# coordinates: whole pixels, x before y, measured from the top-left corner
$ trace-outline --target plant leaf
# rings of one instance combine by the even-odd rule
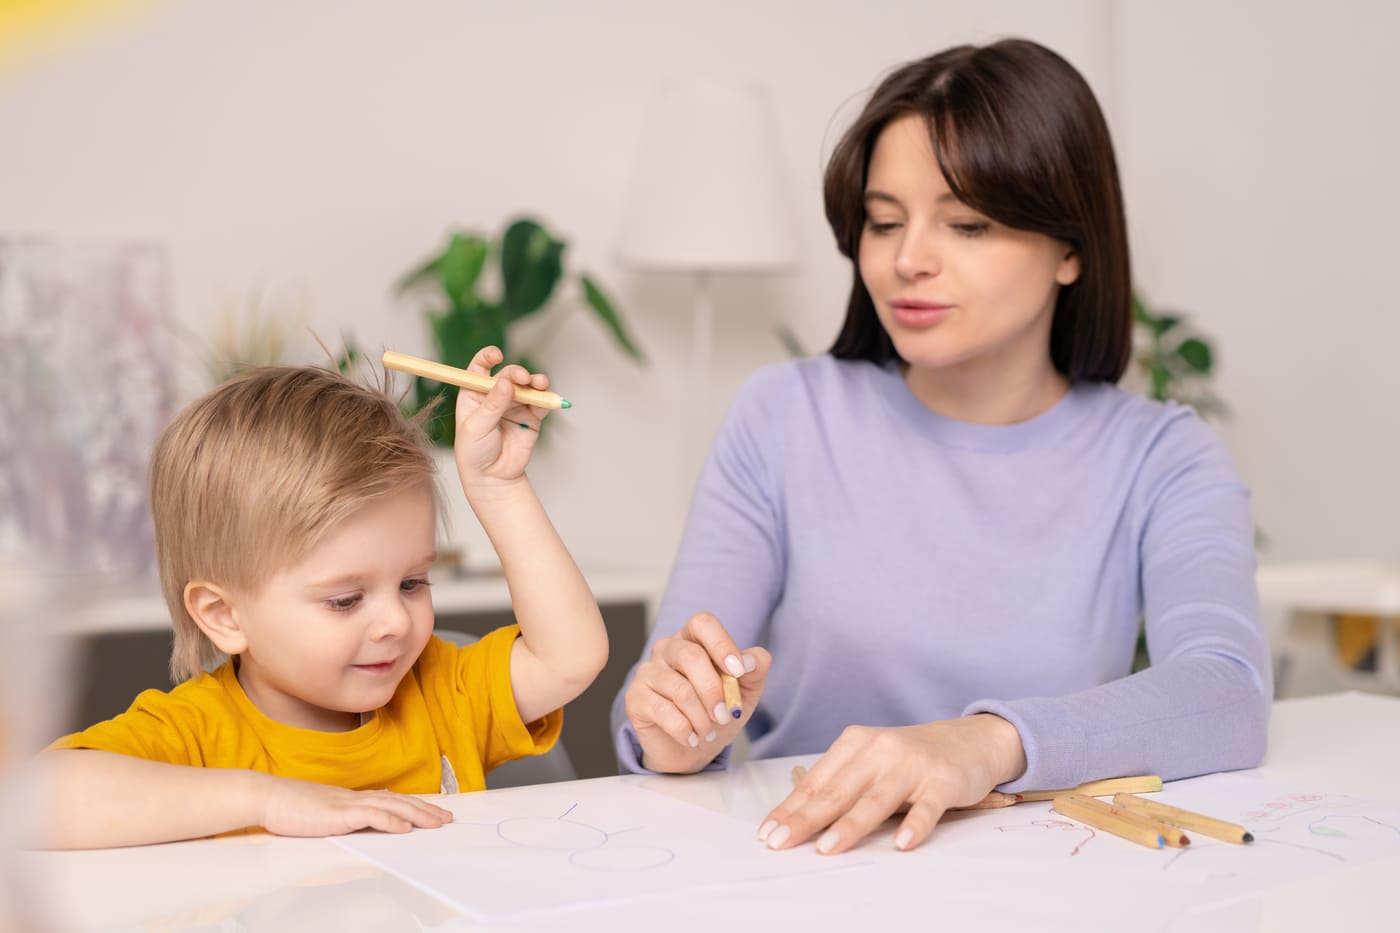
[[[484,239],[475,235],[454,233],[441,259],[440,269],[442,289],[453,305],[465,305],[475,303],[475,286],[486,260],[488,247]]]
[[[526,217],[512,223],[503,235],[500,256],[504,309],[509,320],[516,320],[541,309],[553,293],[562,275],[565,243],[556,239],[539,223]]]
[[[1210,346],[1201,339],[1192,337],[1185,340],[1177,347],[1176,353],[1185,363],[1198,373],[1207,375],[1213,368],[1213,358]]]
[[[621,348],[636,361],[643,362],[645,357],[631,339],[613,305],[598,285],[587,274],[580,274],[579,278],[587,304],[608,328]]]
[[[1154,363],[1149,370],[1150,382],[1149,397],[1159,401],[1166,401],[1169,397],[1169,388],[1172,377],[1170,372],[1161,363]]]
[[[394,293],[400,294],[429,279],[436,278],[442,257],[440,254],[425,261],[420,265],[403,276],[393,287]]]

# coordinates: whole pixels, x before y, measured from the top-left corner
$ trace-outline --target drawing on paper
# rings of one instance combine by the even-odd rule
[[[563,853],[571,866],[593,871],[642,871],[660,867],[674,861],[675,851],[662,847],[614,843],[615,838],[639,828],[635,827],[611,831],[570,817],[579,805],[575,801],[556,817],[512,817],[492,823],[454,822],[443,829],[458,834],[464,829],[470,832],[488,831],[506,845],[534,851]],[[468,848],[501,848],[500,844],[484,841],[469,843]]]

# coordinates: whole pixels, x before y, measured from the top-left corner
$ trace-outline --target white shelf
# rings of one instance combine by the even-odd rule
[[[1299,611],[1368,614],[1387,617],[1400,617],[1400,565],[1373,561],[1335,561],[1329,562],[1264,565],[1259,568],[1257,576],[1261,602],[1265,607]]]
[[[61,634],[77,636],[168,631],[171,626],[167,608],[156,583],[152,581],[140,585],[99,590],[83,601],[84,605],[64,617],[60,623]],[[438,616],[507,610],[511,607],[508,588],[500,573],[475,572],[460,578],[435,579],[432,587],[435,610]],[[640,603],[646,607],[648,618],[657,601],[661,584],[661,575],[643,568],[585,568],[584,574],[599,604]]]

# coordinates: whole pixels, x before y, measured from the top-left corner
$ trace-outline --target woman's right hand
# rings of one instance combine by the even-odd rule
[[[700,770],[736,737],[752,714],[763,692],[772,657],[763,647],[741,651],[715,615],[699,611],[676,634],[655,642],[649,659],[641,664],[626,691],[623,706],[642,746],[642,766],[657,772],[688,773]],[[725,708],[721,672],[731,673],[738,679],[743,710],[737,719]]]

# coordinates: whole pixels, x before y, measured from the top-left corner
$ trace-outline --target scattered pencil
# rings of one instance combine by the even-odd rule
[[[1162,848],[1167,844],[1162,825],[1148,819],[1134,816],[1088,796],[1077,794],[1053,797],[1052,810],[1095,829],[1101,830],[1150,848]]]
[[[385,351],[380,360],[384,367],[482,393],[489,392],[496,382],[497,378],[392,351]],[[517,385],[514,388],[514,400],[520,404],[541,408],[558,410],[572,407],[571,403],[556,393]],[[520,427],[530,427],[522,423]]]
[[[739,685],[737,679],[729,674],[721,674],[725,704],[732,718],[739,719],[742,715],[742,699]]]
[[[1147,775],[1108,779],[1084,783],[1077,787],[1053,790],[1026,791],[1021,794],[1022,800],[1028,802],[1052,800],[1058,797],[1076,794],[1092,797],[1110,796],[1117,793],[1137,794],[1159,792],[1162,788],[1161,776]]]
[[[1197,832],[1210,837],[1236,844],[1252,843],[1254,837],[1242,826],[1190,811],[1134,796],[1128,793],[1119,793],[1114,796],[1113,803],[1121,808],[1138,813],[1168,824]]]

